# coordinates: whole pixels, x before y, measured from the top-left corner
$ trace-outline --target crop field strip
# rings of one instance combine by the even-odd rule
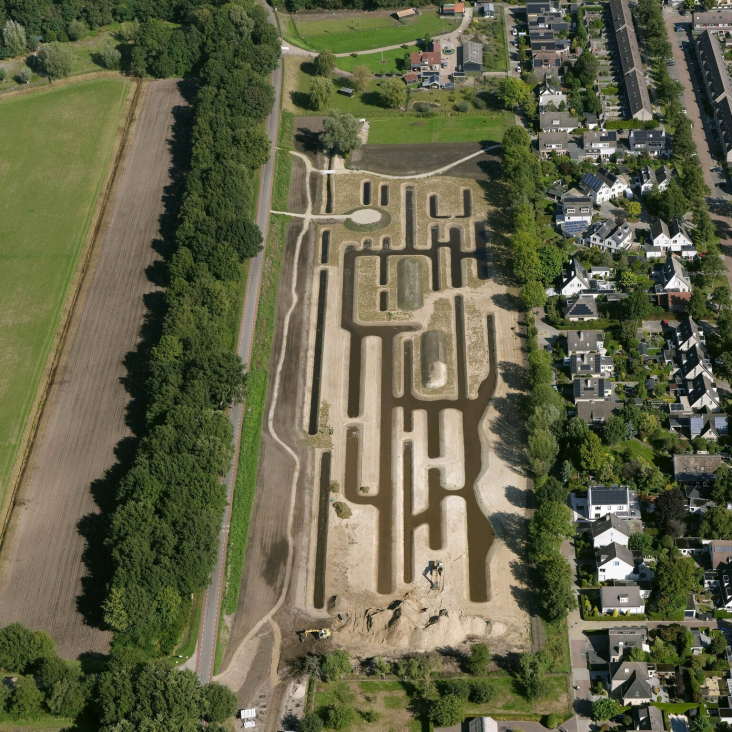
[[[0,190],[0,304],[3,314],[0,331],[0,413],[4,414],[0,430],[0,501],[4,498],[33,405],[77,265],[94,214],[96,202],[106,176],[130,83],[120,78],[108,78],[50,89],[0,102],[0,127],[4,133],[0,142],[1,171]]]

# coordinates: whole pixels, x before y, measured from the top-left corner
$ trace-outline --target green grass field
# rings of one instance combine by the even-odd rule
[[[294,45],[316,51],[329,49],[334,53],[348,53],[373,49],[412,42],[428,34],[435,36],[450,32],[459,25],[460,19],[450,19],[440,18],[435,7],[425,7],[420,9],[420,15],[414,18],[399,22],[386,11],[367,12],[356,14],[351,12],[335,13],[331,19],[309,19],[307,15],[291,15],[280,13],[279,18],[282,35],[284,40]]]
[[[369,144],[425,143],[460,142],[467,142],[488,140],[498,142],[502,139],[505,129],[513,123],[513,116],[507,112],[489,113],[489,116],[437,116],[429,118],[419,118],[415,116],[398,117],[385,119],[372,119],[370,125]]]
[[[387,51],[355,56],[336,57],[336,66],[340,69],[346,71],[351,72],[355,66],[362,65],[366,66],[374,73],[404,73],[406,69],[403,61],[405,54],[420,50],[417,45],[412,44],[405,48],[394,49]]]
[[[32,93],[0,102],[0,232],[0,415],[0,500],[4,494],[26,422],[37,391],[62,310],[110,160],[129,84],[125,79],[110,77]]]

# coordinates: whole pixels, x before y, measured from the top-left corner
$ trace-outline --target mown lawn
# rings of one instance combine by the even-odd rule
[[[419,9],[419,15],[399,23],[388,11],[366,12],[355,14],[351,12],[334,13],[332,18],[324,19],[309,19],[307,15],[288,15],[284,13],[279,14],[281,31],[284,39],[294,45],[317,51],[329,49],[334,53],[348,53],[379,48],[411,42],[423,38],[428,34],[435,36],[450,32],[459,25],[461,19],[450,19],[440,18],[435,7],[424,7]]]
[[[371,120],[368,144],[385,144],[459,142],[469,142],[486,140],[499,142],[503,136],[505,129],[513,123],[512,114],[505,112],[499,112],[484,116],[437,116],[425,119],[414,116]]]
[[[0,280],[0,478],[0,500],[4,494],[23,432],[49,354],[70,283],[92,219],[100,189],[107,171],[130,82],[120,77],[112,77],[43,90],[0,102]]]
[[[345,71],[352,72],[354,67],[358,65],[367,66],[374,74],[378,73],[382,74],[391,73],[404,73],[409,67],[404,60],[405,54],[411,54],[411,52],[420,51],[419,46],[412,44],[404,48],[394,49],[387,51],[355,56],[336,57],[336,66],[340,69]]]

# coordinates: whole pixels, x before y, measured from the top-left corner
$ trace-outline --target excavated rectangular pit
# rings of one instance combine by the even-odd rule
[[[389,186],[386,184],[382,184],[380,188],[380,203],[382,207],[388,206],[389,202]]]
[[[331,451],[324,451],[321,456],[320,481],[316,555],[313,602],[316,609],[322,609],[325,605],[325,576],[327,556],[327,546],[330,498],[331,464]]]
[[[328,230],[322,231],[321,250],[321,264],[328,264],[329,258],[329,252],[330,236],[331,232]]]
[[[321,269],[319,280],[318,307],[316,326],[316,333],[311,396],[309,428],[309,434],[313,435],[317,434],[319,427],[319,413],[322,370],[322,360],[325,320],[325,312],[327,296],[328,278],[328,273],[326,269]]]
[[[367,206],[371,204],[371,182],[366,180],[363,184],[363,195],[362,202],[363,200],[363,205]]]

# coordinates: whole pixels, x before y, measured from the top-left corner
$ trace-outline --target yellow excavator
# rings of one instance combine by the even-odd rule
[[[327,628],[321,629],[308,629],[295,632],[298,636],[301,643],[305,641],[308,635],[312,634],[315,637],[320,640],[327,639],[331,637],[331,630]]]

